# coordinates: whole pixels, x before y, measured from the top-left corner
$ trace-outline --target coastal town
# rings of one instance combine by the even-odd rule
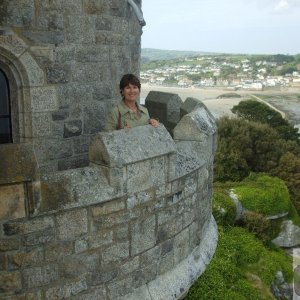
[[[205,55],[194,57],[187,57],[183,59],[179,59],[160,61],[153,61],[142,64],[141,73],[140,75],[142,82],[150,85],[179,87],[183,88],[200,87],[223,87],[232,90],[246,90],[261,91],[265,89],[278,89],[292,87],[300,88],[300,63],[296,63],[292,64],[289,59],[282,55],[280,56],[253,57],[226,55]]]

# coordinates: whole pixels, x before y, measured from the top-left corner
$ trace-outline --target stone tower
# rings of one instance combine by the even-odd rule
[[[88,164],[88,147],[91,136],[102,129],[106,113],[114,102],[120,99],[118,83],[122,75],[129,72],[139,74],[141,27],[133,8],[126,0],[47,0],[43,1],[29,0],[2,0],[0,4],[0,78],[5,77],[9,86],[10,94],[11,137],[14,143],[25,142],[33,142],[40,170],[46,172],[84,166]],[[140,0],[135,2],[140,6]]]
[[[195,98],[189,98],[184,102],[176,95],[152,91],[145,101],[153,116],[158,113],[163,123],[157,129],[149,125],[110,132],[101,132],[107,111],[119,98],[118,81],[125,72],[139,73],[141,26],[145,24],[141,16],[141,0],[0,0],[0,298],[8,300],[26,299],[47,300],[51,299],[154,300],[181,299],[193,283],[203,272],[213,256],[217,242],[217,227],[211,212],[213,162],[216,145],[216,126],[214,118],[203,104]]]

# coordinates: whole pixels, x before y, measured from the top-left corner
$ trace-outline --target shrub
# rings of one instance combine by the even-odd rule
[[[268,216],[280,214],[290,211],[291,205],[288,190],[284,182],[280,179],[276,177],[272,177],[264,174],[252,173],[241,183],[244,185],[240,185],[234,188],[234,191],[237,195],[239,200],[246,209]]]
[[[249,211],[246,211],[243,216],[242,225],[246,228],[258,238],[264,242],[265,242],[269,241],[270,237],[270,231],[271,225],[269,220],[267,219],[262,215],[258,213]]]
[[[232,108],[232,112],[237,115],[237,116],[247,120],[256,122],[261,123],[265,123],[269,125],[277,131],[280,135],[280,136],[286,140],[291,140],[298,141],[300,136],[296,128],[289,124],[287,120],[282,117],[281,114],[270,107],[266,104],[255,100],[245,100],[247,101],[242,101],[237,105]]]
[[[226,98],[241,98],[241,95],[240,95],[236,93],[230,92],[228,93],[222,94],[217,97],[217,99]]]

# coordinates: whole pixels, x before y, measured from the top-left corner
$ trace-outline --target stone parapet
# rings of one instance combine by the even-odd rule
[[[214,117],[212,115],[204,105],[196,105],[194,110],[189,113],[184,115],[178,124],[174,129],[174,140],[177,144],[178,148],[184,149],[199,159],[204,161],[208,163],[212,163],[214,154],[216,150],[217,146],[217,129]]]
[[[191,112],[197,108],[198,107],[205,107],[205,105],[203,102],[196,98],[191,97],[187,97],[185,101],[182,104],[180,108],[180,119],[185,115]]]
[[[96,164],[106,174],[110,185],[126,193],[132,193],[165,184],[169,179],[174,177],[174,162],[171,161],[175,159],[175,143],[163,125],[156,129],[149,125],[147,126],[140,126],[132,129],[128,129],[106,133],[99,133],[94,140],[90,148],[90,159],[91,163]]]
[[[159,128],[155,128],[149,125],[147,126],[141,126],[133,128],[109,132],[104,132],[98,133],[90,147],[90,161],[96,164],[111,167],[121,167],[141,161],[151,159],[157,157],[170,155],[175,153],[175,143],[163,125],[159,126]]]
[[[145,299],[179,299],[186,293],[191,285],[204,270],[212,257],[217,243],[217,229],[211,213],[212,175],[211,161],[207,162],[202,155],[198,156],[191,152],[189,147],[182,146],[190,141],[174,142],[163,125],[156,129],[148,125],[135,128],[98,134],[90,145],[90,166],[41,176],[41,202],[33,216],[19,216],[14,219],[0,219],[0,297],[14,297],[16,291],[20,297],[32,297],[36,299],[61,299],[65,298],[84,299]],[[199,128],[195,114],[206,115],[202,110],[186,114],[191,126]],[[205,132],[210,136],[203,135],[203,139],[208,138],[215,133],[212,129]],[[205,148],[213,158],[213,149]]]

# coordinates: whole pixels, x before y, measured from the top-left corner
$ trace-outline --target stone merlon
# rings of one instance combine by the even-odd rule
[[[163,125],[156,129],[149,125],[147,126],[141,126],[130,129],[108,132],[98,133],[95,138],[90,148],[90,161],[96,164],[112,167],[121,167],[132,163],[170,154],[175,153],[175,143]]]

